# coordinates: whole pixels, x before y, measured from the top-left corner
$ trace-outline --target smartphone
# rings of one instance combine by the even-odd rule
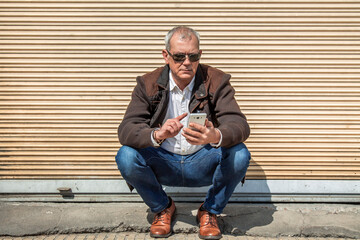
[[[205,125],[206,113],[192,113],[189,115],[187,127],[189,128],[189,123],[196,123],[201,125]]]

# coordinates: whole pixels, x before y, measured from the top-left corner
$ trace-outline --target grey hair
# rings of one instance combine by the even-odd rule
[[[176,27],[175,27],[168,32],[165,37],[165,44],[166,50],[170,51],[170,41],[174,34],[176,33],[180,33],[180,39],[191,39],[193,34],[195,36],[196,36],[198,43],[198,49],[200,46],[200,34],[191,28],[190,27],[182,26],[178,26]]]

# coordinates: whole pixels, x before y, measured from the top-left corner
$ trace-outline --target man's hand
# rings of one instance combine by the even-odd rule
[[[213,123],[209,121],[206,118],[205,126],[195,123],[190,123],[188,126],[192,128],[184,128],[182,135],[183,135],[190,144],[195,145],[200,145],[212,143],[218,143],[220,140],[220,136],[221,138],[219,131],[214,128]]]
[[[187,116],[187,113],[185,113],[173,119],[168,119],[161,127],[160,129],[155,131],[154,133],[154,137],[155,141],[159,141],[157,142],[164,140],[168,138],[171,138],[177,135],[181,130],[183,128],[183,124],[180,123],[181,120]]]

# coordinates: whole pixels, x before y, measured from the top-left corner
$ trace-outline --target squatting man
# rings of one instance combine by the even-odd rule
[[[169,186],[194,187],[210,186],[203,203],[199,207],[196,218],[199,223],[199,238],[204,239],[220,239],[222,235],[217,222],[217,215],[222,212],[238,183],[244,179],[249,164],[250,154],[243,142],[247,139],[250,133],[250,129],[245,116],[241,111],[234,97],[235,92],[230,83],[231,76],[216,68],[199,63],[202,52],[200,48],[200,35],[192,29],[184,26],[174,28],[168,32],[165,38],[165,49],[161,51],[166,64],[136,79],[137,83],[132,93],[132,98],[118,130],[119,141],[123,145],[117,153],[116,162],[121,174],[130,187],[134,187],[145,203],[155,215],[150,230],[150,237],[168,237],[172,234],[171,223],[175,215],[175,203],[164,191],[162,185]],[[188,120],[191,113],[206,113],[206,119],[204,125],[193,123],[188,124]]]

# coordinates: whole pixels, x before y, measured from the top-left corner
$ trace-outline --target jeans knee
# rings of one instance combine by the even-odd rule
[[[239,172],[243,173],[243,171],[246,171],[249,165],[251,157],[251,154],[245,145],[246,144],[240,143],[228,149],[228,154],[233,158],[234,164],[234,168],[235,172]]]
[[[121,173],[121,174],[125,179],[129,176],[133,175],[133,171],[135,170],[136,162],[138,162],[138,151],[133,148],[126,146],[122,146],[119,150],[115,158],[118,168]]]

